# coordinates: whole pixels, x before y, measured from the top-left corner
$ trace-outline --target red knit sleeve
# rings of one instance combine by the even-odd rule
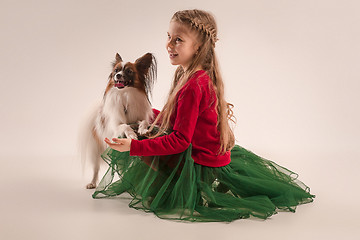
[[[160,111],[154,108],[152,108],[153,113],[154,113],[153,117],[150,121],[150,124],[152,124],[155,120],[158,115],[159,115]],[[161,119],[160,119],[157,124],[159,124],[161,121]]]
[[[188,82],[179,94],[177,104],[177,111],[172,133],[152,139],[136,140],[132,139],[131,143],[130,156],[135,156],[171,155],[185,151],[187,149],[191,142],[197,121],[202,94],[201,88],[195,78],[190,82]]]

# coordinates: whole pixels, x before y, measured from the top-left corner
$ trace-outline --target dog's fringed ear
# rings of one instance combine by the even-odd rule
[[[118,53],[116,53],[115,60],[118,62],[123,61],[121,57]]]
[[[144,72],[146,73],[148,69],[151,65],[153,60],[153,55],[150,53],[146,53],[146,54],[139,58],[135,61],[136,67],[138,71]]]
[[[150,53],[146,53],[146,54],[136,60],[135,63],[136,68],[140,75],[144,76],[145,86],[146,93],[151,95],[152,93],[151,94],[152,87],[157,76],[157,63],[155,57]]]
[[[115,56],[115,61],[112,62],[112,66],[113,68],[117,65],[116,64],[123,61],[121,57],[117,52]]]

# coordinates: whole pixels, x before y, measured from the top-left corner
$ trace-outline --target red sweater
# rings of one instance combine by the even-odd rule
[[[152,139],[135,140],[131,140],[130,156],[137,156],[170,155],[185,151],[192,143],[192,157],[195,163],[211,167],[220,167],[229,164],[231,160],[229,150],[223,155],[215,155],[220,146],[220,135],[216,125],[217,123],[216,96],[214,88],[209,89],[209,81],[212,81],[205,70],[199,70],[192,75],[184,86],[177,94],[177,101],[174,112],[170,119],[173,128],[170,134]],[[159,114],[159,110],[153,109],[155,117]]]

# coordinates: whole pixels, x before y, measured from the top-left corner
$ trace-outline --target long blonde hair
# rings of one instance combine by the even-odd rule
[[[161,122],[158,128],[158,132],[148,138],[154,138],[159,136],[173,127],[170,121],[171,115],[173,114],[177,99],[176,95],[178,92],[185,84],[191,75],[195,73],[197,67],[200,66],[206,71],[212,81],[209,83],[209,87],[213,87],[216,93],[217,103],[216,109],[218,114],[217,127],[220,134],[220,147],[217,154],[223,154],[234,147],[235,143],[234,133],[230,127],[228,120],[230,120],[236,124],[236,119],[232,111],[233,105],[225,101],[224,92],[224,84],[219,69],[217,58],[214,50],[217,39],[217,27],[214,17],[206,11],[194,9],[195,10],[185,10],[176,12],[171,19],[171,21],[175,21],[195,30],[198,34],[198,40],[200,47],[197,54],[194,55],[193,60],[185,72],[181,66],[178,66],[175,72],[173,81],[169,92],[167,101],[163,108],[151,126],[149,131],[150,133],[161,118]],[[235,118],[235,121],[231,118]]]

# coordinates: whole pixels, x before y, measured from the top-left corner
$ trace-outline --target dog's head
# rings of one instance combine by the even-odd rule
[[[110,85],[120,90],[127,87],[133,87],[142,90],[147,94],[151,94],[151,90],[156,77],[157,72],[156,59],[151,53],[147,53],[141,57],[137,59],[134,63],[128,62],[123,61],[120,55],[116,52],[115,60],[113,63],[113,70],[109,77]]]

